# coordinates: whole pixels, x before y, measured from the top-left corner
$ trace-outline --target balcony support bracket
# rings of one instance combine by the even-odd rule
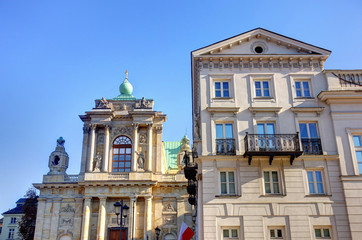
[[[248,164],[251,165],[252,156],[250,154],[248,157]]]
[[[290,158],[290,165],[292,165],[295,157],[295,155],[291,155]]]
[[[269,165],[272,165],[272,160],[273,162],[274,155],[270,155],[272,156],[269,156]]]

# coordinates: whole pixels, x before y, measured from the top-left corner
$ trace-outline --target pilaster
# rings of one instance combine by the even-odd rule
[[[99,206],[98,221],[97,230],[98,228],[97,235],[97,240],[104,240],[105,238],[106,212],[106,199],[108,199],[104,196],[99,196]]]
[[[96,133],[95,132],[96,126],[95,124],[91,124],[90,141],[89,151],[88,164],[88,172],[92,172],[93,170],[93,163],[94,155],[95,141],[95,137]]]
[[[137,170],[137,158],[138,142],[138,129],[139,125],[138,123],[134,123],[132,124],[133,128],[134,141],[133,146],[133,159],[132,164],[131,171],[134,172]]]
[[[104,153],[102,167],[102,171],[104,172],[108,172],[109,153],[109,145],[110,131],[110,127],[109,125],[105,125],[104,143]]]
[[[146,196],[145,199],[145,207],[144,214],[145,212],[144,225],[144,240],[151,240],[153,239],[152,228],[152,196]]]
[[[73,229],[73,239],[80,239],[81,235],[82,217],[83,199],[81,198],[75,198],[75,211]]]
[[[35,229],[34,240],[41,240],[42,238],[43,226],[44,220],[44,216],[46,200],[45,198],[38,198],[37,214],[36,221],[36,225]]]
[[[89,140],[89,134],[90,128],[86,123],[83,128],[83,137],[82,152],[81,165],[80,172],[83,173],[85,172],[86,168],[87,156]]]
[[[91,209],[91,197],[85,197],[84,200],[83,218],[82,226],[81,239],[82,240],[88,240],[89,238],[90,225]]]
[[[148,147],[147,164],[147,169],[145,170],[152,172],[152,141],[153,143],[152,139],[153,131],[152,132],[153,128],[153,124],[149,123],[151,124],[148,124]]]
[[[185,209],[185,198],[181,197],[180,197],[178,198],[177,199],[177,229],[180,229],[183,221],[184,221]]]
[[[53,201],[52,213],[51,222],[50,235],[50,239],[57,239],[58,228],[59,220],[59,215],[61,200],[61,198],[54,198]]]

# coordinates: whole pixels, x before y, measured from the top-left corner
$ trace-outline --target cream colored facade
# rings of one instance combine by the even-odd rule
[[[192,75],[194,146],[198,152],[199,175],[198,190],[198,239],[362,239],[362,220],[361,213],[362,186],[352,139],[352,135],[362,135],[362,115],[360,86],[341,87],[342,81],[332,75],[334,71],[324,70],[324,64],[331,52],[327,50],[259,28],[210,45],[192,52]],[[362,84],[361,71],[350,71],[351,75],[357,73]]]
[[[153,109],[153,99],[137,99],[132,96],[132,87],[126,78],[120,88],[121,93],[117,98],[96,100],[95,107],[80,117],[84,124],[84,134],[82,150],[81,168],[79,175],[70,175],[66,174],[69,158],[65,151],[63,138],[58,140],[56,150],[50,155],[49,162],[50,172],[44,176],[42,183],[33,185],[40,190],[35,239],[63,240],[67,239],[96,240],[111,239],[111,232],[118,228],[117,221],[113,204],[121,200],[130,207],[129,213],[126,219],[126,225],[128,232],[128,239],[155,239],[155,228],[159,227],[161,231],[160,239],[177,239],[178,232],[183,221],[190,225],[192,221],[191,208],[187,201],[186,185],[187,181],[177,168],[172,170],[168,166],[169,161],[177,160],[177,156],[172,160],[167,159],[168,154],[162,139],[163,124],[166,120],[166,115]]]

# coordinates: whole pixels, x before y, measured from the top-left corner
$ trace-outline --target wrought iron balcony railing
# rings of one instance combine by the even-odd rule
[[[235,139],[216,139],[216,154],[219,155],[235,155]]]
[[[323,154],[321,142],[320,138],[301,138],[301,142],[303,151],[304,154],[309,155],[321,155]]]
[[[286,156],[291,155],[291,165],[295,157],[299,156],[303,153],[300,148],[299,137],[299,133],[293,134],[250,134],[246,133],[244,140],[245,146],[245,151],[244,156],[249,156],[249,165],[251,162],[251,156],[269,156],[270,158],[269,164],[271,164],[274,156]]]

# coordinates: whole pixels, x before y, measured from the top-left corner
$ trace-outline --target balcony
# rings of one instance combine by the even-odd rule
[[[293,164],[294,158],[299,156],[304,152],[300,150],[299,135],[298,133],[294,134],[250,134],[246,133],[244,140],[245,146],[245,150],[244,157],[249,156],[249,166],[251,163],[252,156],[269,156],[269,163],[271,166],[274,156],[290,156],[290,164]]]
[[[301,138],[301,141],[303,152],[306,155],[323,155],[322,147],[320,138]]]
[[[231,138],[229,139],[216,139],[216,154],[219,155],[235,155],[235,139],[231,139]]]

